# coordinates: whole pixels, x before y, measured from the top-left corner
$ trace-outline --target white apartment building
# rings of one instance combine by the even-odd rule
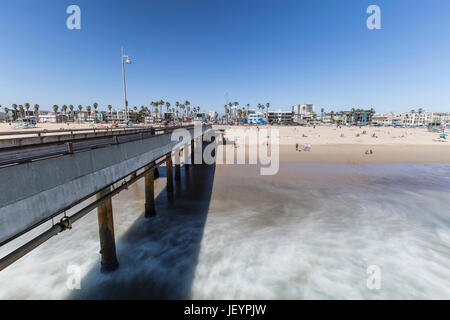
[[[450,112],[430,112],[428,116],[428,123],[432,125],[446,125],[450,124]]]
[[[428,123],[428,113],[424,112],[415,112],[411,111],[406,113],[402,113],[402,124],[408,126],[426,126]]]
[[[440,125],[445,125],[446,123],[450,123],[450,112],[418,112],[411,112],[399,113],[379,114],[375,114],[372,118],[372,124],[375,125],[389,126],[393,125],[410,126],[417,126]]]

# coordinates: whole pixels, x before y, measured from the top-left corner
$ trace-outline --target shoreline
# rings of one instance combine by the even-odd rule
[[[387,145],[339,144],[329,144],[325,145],[311,145],[311,151],[303,151],[299,152],[295,150],[295,146],[283,145],[279,145],[279,163],[317,163],[340,164],[378,164],[401,163],[450,163],[450,147],[423,145]],[[249,162],[248,159],[250,150],[247,144],[246,149],[246,166]],[[223,149],[219,145],[218,155],[223,154]],[[224,160],[216,162],[220,165],[226,165]],[[366,150],[372,150],[373,154],[365,154]],[[234,146],[228,145],[226,148],[231,151]],[[258,152],[255,156],[259,161]],[[239,151],[235,149],[235,155]],[[242,147],[241,144],[238,149]],[[275,160],[270,157],[272,161]]]
[[[364,145],[355,144],[349,145],[341,144],[339,145],[316,145],[312,146],[311,151],[305,151],[297,152],[293,146],[280,146],[280,162],[301,162],[343,164],[377,164],[400,163],[450,163],[450,147],[423,145]],[[365,154],[365,150],[372,150],[373,154]]]

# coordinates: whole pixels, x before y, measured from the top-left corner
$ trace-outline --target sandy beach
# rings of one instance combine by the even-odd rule
[[[373,163],[450,163],[450,144],[447,138],[446,142],[439,141],[439,134],[430,132],[423,128],[399,128],[347,127],[336,128],[336,126],[296,127],[247,127],[225,127],[225,137],[236,141],[237,149],[244,146],[244,139],[247,149],[249,141],[245,139],[246,135],[256,134],[260,130],[268,130],[267,136],[271,136],[271,130],[279,130],[279,145],[280,162],[311,162],[344,164]],[[268,139],[264,137],[263,141],[257,141],[256,144],[266,144]],[[310,151],[304,151],[304,146],[310,146]],[[299,151],[295,150],[297,143]],[[233,144],[226,147],[233,148]]]

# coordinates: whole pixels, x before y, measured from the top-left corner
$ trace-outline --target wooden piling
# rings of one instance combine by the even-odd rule
[[[194,163],[195,159],[195,139],[191,140],[191,165],[192,165],[196,164]]]
[[[154,169],[151,169],[145,176],[145,217],[152,217],[156,215],[155,205],[154,192]],[[148,165],[145,169],[149,169]]]
[[[116,254],[116,250],[114,232],[114,227],[112,206],[112,202],[111,198],[101,203],[97,208],[99,229],[100,243],[101,251],[100,249],[101,259],[101,272],[108,272],[113,271],[117,269],[119,265]],[[111,188],[107,187],[99,192],[97,195],[97,199],[99,199],[106,195],[110,192]]]
[[[181,179],[181,174],[180,165],[181,163],[180,150],[178,149],[175,154],[175,181],[180,181]]]
[[[166,161],[166,167],[167,185],[167,192],[173,192],[173,170],[172,159],[171,154]]]

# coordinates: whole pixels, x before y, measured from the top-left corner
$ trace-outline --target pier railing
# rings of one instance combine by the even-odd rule
[[[50,136],[57,141],[42,142],[43,137],[39,138],[23,138],[20,140],[29,139],[25,144],[23,140],[21,144],[10,143],[12,146],[2,147],[0,142],[0,166],[14,165],[46,158],[71,154],[77,152],[109,146],[138,140],[147,139],[160,134],[164,134],[180,128],[189,129],[193,128],[193,124],[186,126],[172,126],[160,128],[146,127],[128,129],[97,131],[88,136],[82,133],[72,133],[64,135]],[[85,131],[84,128],[79,131]],[[15,141],[17,139],[10,139]]]

